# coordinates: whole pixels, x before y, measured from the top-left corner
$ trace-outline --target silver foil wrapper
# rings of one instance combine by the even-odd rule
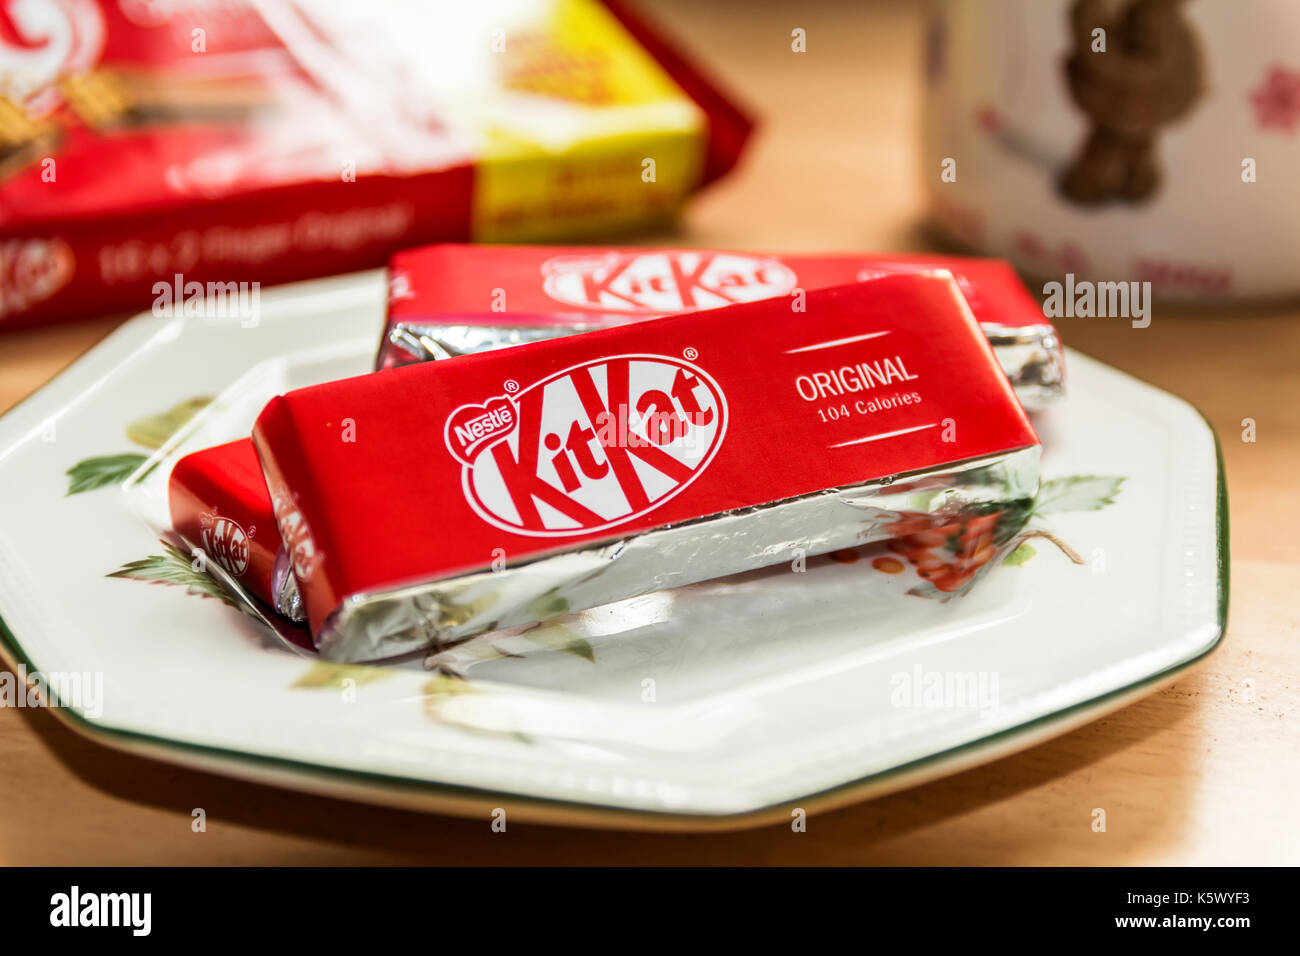
[[[534,623],[630,597],[812,557],[900,536],[902,525],[939,527],[980,516],[995,516],[994,545],[1005,545],[1024,526],[1038,487],[1040,447],[1034,447],[742,509],[523,563],[438,581],[423,581],[347,597],[327,621],[317,642],[322,655],[342,662],[376,661],[437,650],[486,632]]]

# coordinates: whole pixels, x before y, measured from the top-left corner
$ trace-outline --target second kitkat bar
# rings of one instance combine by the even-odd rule
[[[391,259],[389,316],[376,367],[383,368],[627,323],[650,317],[779,297],[793,298],[808,291],[892,274],[945,270],[954,277],[1024,406],[1034,411],[1060,398],[1064,384],[1064,358],[1060,338],[1009,264],[993,259],[917,254],[775,254],[706,249],[537,246],[480,246],[441,244],[404,251]]]

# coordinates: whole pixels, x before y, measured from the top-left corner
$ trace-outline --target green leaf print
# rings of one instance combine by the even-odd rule
[[[1011,552],[1002,562],[1003,565],[1012,566],[1021,566],[1034,557],[1037,553],[1036,549],[1027,543],[1021,543],[1018,547]]]
[[[116,455],[88,458],[77,463],[66,471],[69,483],[66,495],[78,494],[108,485],[121,484],[146,460],[146,455],[135,453],[126,453]]]
[[[232,607],[239,608],[241,604],[216,577],[194,568],[189,555],[171,543],[163,540],[164,553],[129,562],[116,571],[108,573],[107,577],[134,579],[186,588],[186,593],[217,599]]]
[[[110,485],[120,485],[146,461],[147,456],[138,452],[86,458],[65,471],[70,483],[66,495],[73,495]],[[143,417],[129,424],[125,430],[128,439],[149,449],[158,449],[199,411],[211,402],[211,398],[199,396],[188,399],[159,414]]]
[[[213,400],[209,397],[199,396],[182,401],[164,412],[139,418],[126,426],[126,437],[136,443],[151,449],[158,449],[181,427],[185,424],[200,410]]]
[[[308,671],[301,676],[290,687],[298,689],[342,689],[346,686],[344,682],[350,679],[358,686],[393,676],[392,669],[377,666],[340,664],[328,661],[318,661],[313,663]]]
[[[1099,510],[1113,503],[1123,481],[1124,477],[1106,476],[1076,475],[1046,481],[1041,484],[1035,503],[1034,513],[1040,515],[1071,511],[1092,511]]]
[[[543,624],[524,632],[521,636],[530,641],[552,650],[573,654],[595,664],[594,651],[589,642],[562,625],[554,624]]]

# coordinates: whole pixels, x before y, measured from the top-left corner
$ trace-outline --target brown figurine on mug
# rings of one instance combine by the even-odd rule
[[[1073,48],[1064,64],[1072,99],[1093,123],[1080,155],[1066,170],[1059,183],[1062,194],[1079,203],[1093,204],[1116,200],[1143,202],[1153,197],[1162,174],[1155,150],[1159,129],[1187,114],[1204,89],[1204,66],[1199,41],[1183,10],[1185,0],[1077,0],[1071,10]]]

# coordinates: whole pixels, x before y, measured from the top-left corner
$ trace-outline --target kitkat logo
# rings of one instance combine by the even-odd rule
[[[249,557],[249,535],[252,531],[246,532],[240,524],[228,518],[209,513],[202,513],[199,517],[202,545],[206,554],[215,560],[232,575],[241,576],[247,568]]]
[[[0,0],[0,90],[34,116],[42,116],[58,104],[56,83],[62,76],[91,68],[101,55],[105,36],[104,17],[95,0]]]
[[[0,240],[0,319],[21,313],[52,296],[68,283],[75,271],[75,263],[71,248],[61,239],[32,239]]]
[[[447,419],[443,433],[450,454],[463,464],[462,482],[467,501],[480,517],[498,528],[528,536],[563,536],[587,534],[615,527],[657,508],[684,490],[702,473],[717,452],[727,429],[727,406],[720,388],[706,372],[689,362],[658,355],[620,355],[573,366],[530,385],[512,396],[457,408]]]
[[[550,298],[565,304],[617,313],[658,315],[723,306],[789,294],[797,284],[796,274],[778,259],[702,251],[665,251],[641,253],[600,253],[554,257],[542,263],[543,289]]]
[[[305,519],[293,500],[292,496],[282,490],[272,493],[272,505],[281,539],[290,559],[295,578],[301,584],[308,582],[320,564],[321,556]]]

